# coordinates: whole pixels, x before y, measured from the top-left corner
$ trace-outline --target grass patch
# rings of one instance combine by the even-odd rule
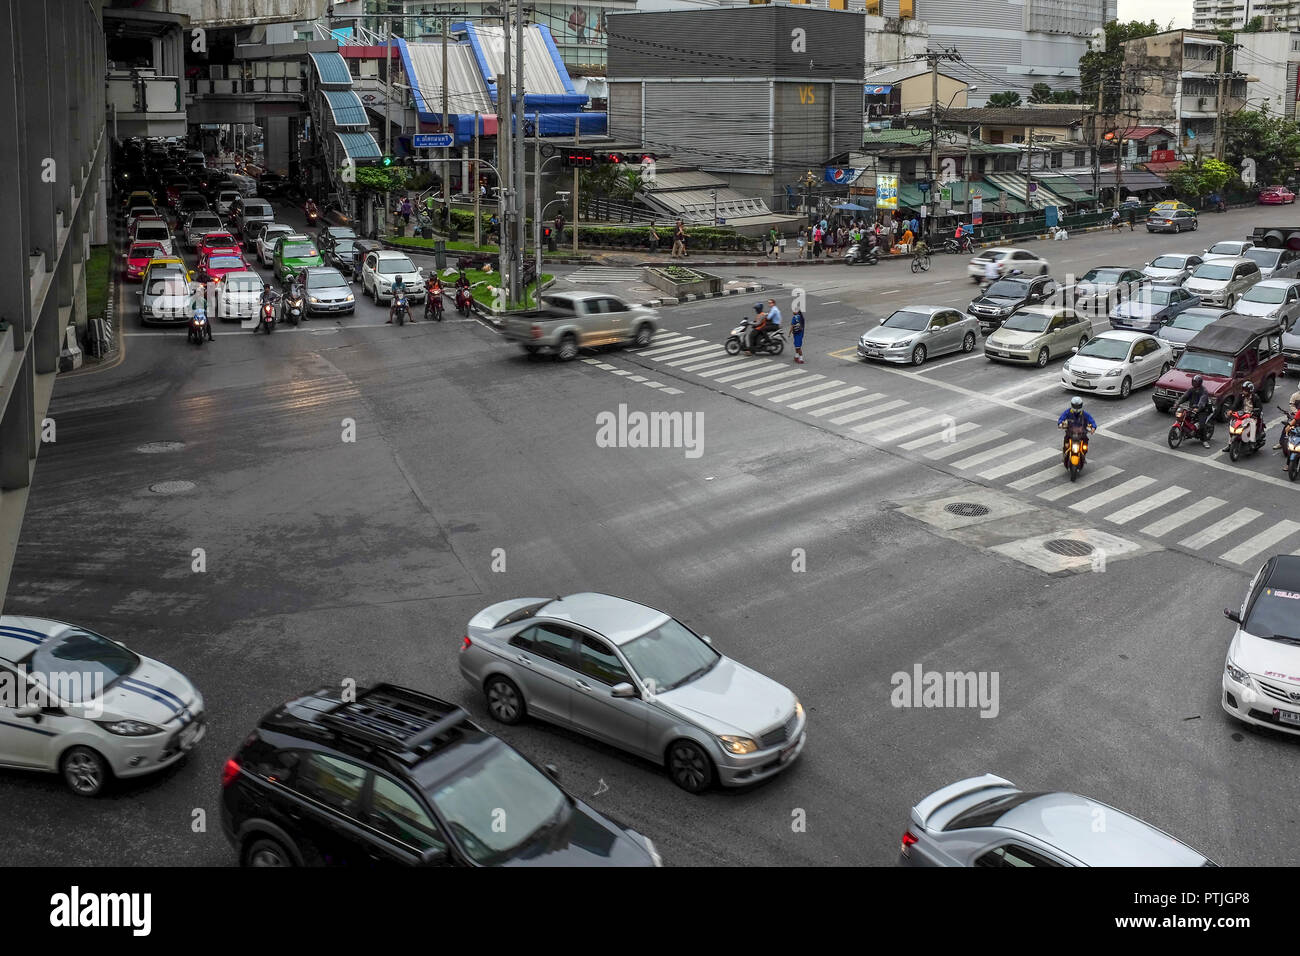
[[[500,250],[498,245],[476,245],[471,241],[459,241],[446,241],[446,249],[449,253],[453,252],[464,253],[477,253],[499,255]],[[429,240],[418,237],[388,237],[388,241],[395,246],[433,252],[437,240]],[[561,250],[553,253],[543,250],[543,259],[565,257],[570,258],[574,255],[571,250],[567,251]],[[531,252],[526,258],[532,259]]]
[[[490,310],[496,311],[496,294],[488,287],[498,285],[501,275],[495,271],[475,270],[465,270],[465,274],[471,283],[471,293],[480,305]],[[531,309],[537,307],[536,292],[536,283],[529,285],[526,291],[526,303],[519,309]],[[447,290],[454,290],[455,270],[451,268],[451,276],[443,275]],[[543,273],[541,279],[543,286],[554,278],[551,274]]]
[[[91,245],[90,253],[85,263],[84,272],[87,300],[87,313],[89,317],[101,317],[106,313],[110,285],[112,257],[110,247],[106,245]]]

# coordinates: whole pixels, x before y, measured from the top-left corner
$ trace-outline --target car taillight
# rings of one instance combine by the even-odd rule
[[[1172,224],[1172,220],[1165,220],[1165,224]]]
[[[533,325],[531,328],[531,337],[535,339],[540,339],[543,334],[542,328],[538,325]]]
[[[463,638],[462,649],[463,650],[467,649],[472,646],[471,638],[466,634]]]
[[[230,758],[223,767],[222,776],[222,787],[225,788],[236,778],[241,768],[239,763],[234,758]]]
[[[909,831],[905,831],[901,839],[901,852],[906,853],[908,847],[914,845],[918,842],[916,837]]]

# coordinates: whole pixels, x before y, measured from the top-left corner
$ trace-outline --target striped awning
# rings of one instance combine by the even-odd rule
[[[369,127],[369,121],[364,106],[356,93],[352,89],[342,90],[327,89],[320,91],[331,111],[334,125],[338,127]]]
[[[318,83],[323,86],[340,87],[352,87],[352,77],[346,62],[342,56],[337,51],[308,54],[316,72]]]
[[[376,159],[381,158],[383,154],[373,136],[368,132],[334,132],[346,155],[353,159]]]

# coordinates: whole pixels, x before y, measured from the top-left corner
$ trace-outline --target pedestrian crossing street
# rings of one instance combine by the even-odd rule
[[[642,280],[642,269],[638,267],[628,268],[589,265],[583,266],[564,277],[569,282],[577,284],[592,284],[637,281]]]
[[[774,359],[723,355],[720,343],[672,332],[660,332],[649,347],[635,354],[719,388],[730,389],[801,414],[818,423],[847,427],[849,437],[878,446],[895,447],[947,466],[970,477],[997,484],[1082,515],[1226,562],[1251,569],[1269,554],[1288,548],[1300,555],[1300,521],[1284,520],[1221,498],[1201,495],[1156,476],[1139,474],[1108,463],[1091,464],[1075,483],[1064,479],[1060,446],[1009,435],[998,429],[956,420],[953,415],[792,365],[788,358]],[[592,357],[585,363],[674,395],[682,392]]]

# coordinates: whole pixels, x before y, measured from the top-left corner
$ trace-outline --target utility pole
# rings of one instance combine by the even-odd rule
[[[509,191],[509,78],[508,73],[497,74],[497,106],[498,124],[497,147],[498,209],[498,224],[497,229],[499,246],[498,267],[500,276],[504,276],[508,273],[509,255],[509,208],[507,202]]]
[[[513,259],[514,225],[518,202],[514,187],[513,122],[513,90],[514,84],[511,73],[510,38],[510,4],[506,3],[503,12],[503,48],[502,71],[504,85],[498,84],[500,121],[498,129],[498,166],[502,189],[505,195],[505,214],[499,225],[500,241],[502,253],[502,279],[509,278],[504,287],[509,302],[514,302],[516,285],[512,272]]]
[[[1225,106],[1227,83],[1227,76],[1225,71],[1226,45],[1221,45],[1219,52],[1218,66],[1219,72],[1219,83],[1216,107],[1215,140],[1215,159],[1223,160],[1225,121]]]
[[[535,267],[537,290],[539,295],[542,270],[542,242],[543,226],[541,221],[542,213],[541,200],[542,178],[542,164],[540,126],[540,114],[534,113],[534,161],[535,165],[534,186],[534,212],[533,219],[534,223],[533,234],[535,250]]]
[[[929,172],[929,190],[926,197],[930,207],[930,213],[926,227],[928,236],[933,237],[936,202],[939,146],[938,141],[938,54],[929,54],[928,58],[931,71],[932,98],[931,107],[931,134]]]
[[[523,0],[515,0],[516,56],[515,109],[514,145],[515,153],[516,209],[517,219],[515,228],[514,266],[511,271],[513,299],[520,302],[523,297],[523,266],[525,259],[527,206],[526,197],[525,122],[524,102],[526,93],[524,66],[524,15]]]
[[[966,143],[965,156],[963,166],[963,174],[965,185],[965,211],[967,215],[972,215],[971,188],[971,176],[970,172],[971,160],[971,140],[973,127],[968,125],[966,128]]]
[[[446,134],[449,123],[448,94],[448,42],[449,18],[443,16],[441,25],[442,39],[441,47],[442,61],[442,122],[441,131]],[[449,231],[451,227],[450,212],[450,184],[449,180],[450,166],[449,159],[451,146],[444,150],[444,160],[442,166],[443,228]]]
[[[392,95],[391,56],[390,48],[391,44],[392,28],[391,20],[385,19],[384,24],[384,40],[385,124],[384,128],[385,140],[384,156],[391,156],[391,99]],[[392,203],[390,192],[385,188],[382,222],[381,228],[386,229]]]
[[[1032,216],[1033,208],[1032,198],[1033,188],[1033,137],[1035,128],[1031,126],[1028,131],[1026,143],[1027,147],[1027,160],[1026,191],[1025,203],[1028,208],[1027,212]]]
[[[474,198],[474,243],[476,250],[481,244],[481,223],[480,202],[481,188],[480,184],[481,176],[479,161],[479,134],[481,119],[480,111],[475,111],[473,136],[474,172],[473,194]]]
[[[1102,119],[1104,80],[1103,73],[1099,70],[1097,74],[1097,100],[1096,111],[1093,117],[1093,195],[1100,207],[1100,155],[1102,139]]]
[[[572,182],[572,248],[575,255],[578,251],[578,225],[579,203],[579,171],[576,165],[573,169]],[[575,117],[574,144],[575,148],[579,145],[580,137],[580,117]]]

